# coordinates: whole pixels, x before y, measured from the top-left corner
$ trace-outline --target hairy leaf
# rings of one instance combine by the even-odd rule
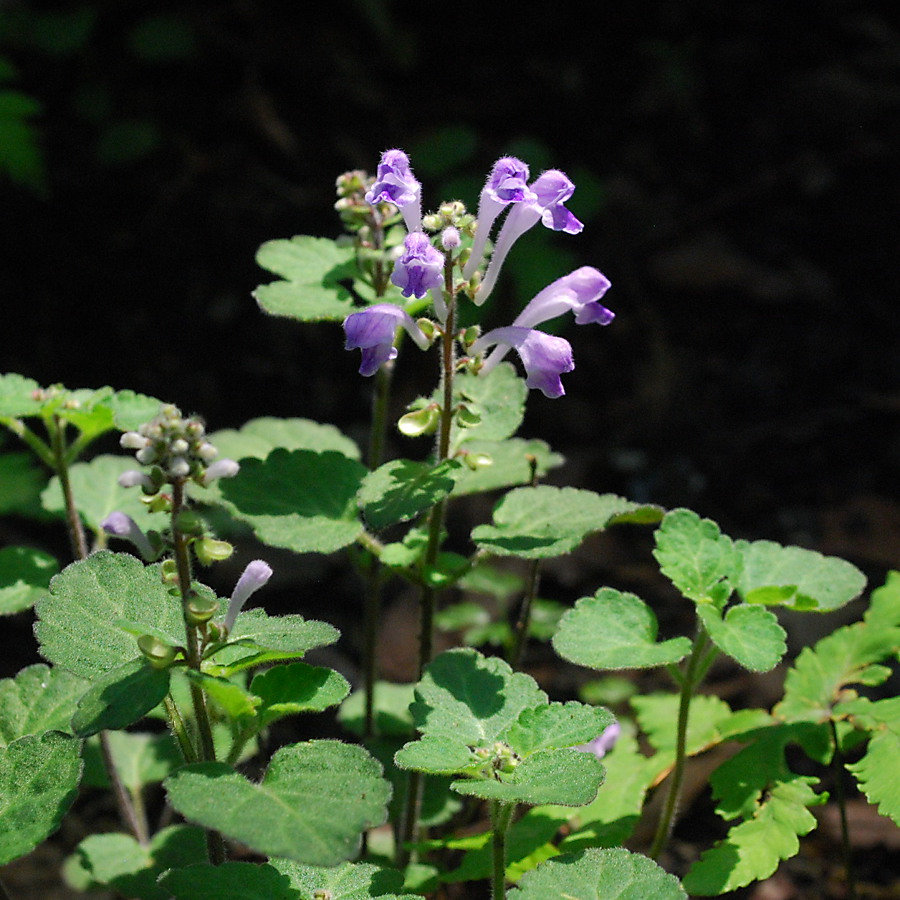
[[[88,687],[88,682],[72,673],[40,664],[35,664],[21,670],[15,677],[0,681],[0,746],[4,746],[23,736],[41,734],[46,731],[69,731],[71,719],[79,699]]]

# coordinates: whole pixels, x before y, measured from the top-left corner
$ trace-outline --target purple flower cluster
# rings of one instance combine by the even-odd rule
[[[615,315],[599,302],[611,283],[593,267],[581,267],[551,284],[536,295],[509,326],[490,330],[471,345],[468,352],[476,358],[492,347],[496,348],[485,360],[480,371],[487,373],[513,348],[526,369],[526,384],[553,398],[565,393],[559,376],[574,369],[571,346],[565,339],[543,333],[534,327],[571,310],[577,324],[609,324]],[[565,206],[576,186],[559,170],[547,170],[531,182],[527,165],[514,157],[503,157],[495,163],[481,192],[475,234],[468,259],[462,271],[463,278],[470,283],[480,267],[494,223],[506,212],[484,275],[474,289],[474,303],[481,306],[491,294],[502,266],[516,240],[540,221],[548,229],[577,235],[584,226]],[[372,189],[365,195],[368,203],[390,202],[400,210],[409,231],[390,278],[405,298],[423,299],[429,291],[439,320],[446,321],[447,310],[443,292],[448,263],[459,244],[459,231],[451,226],[441,237],[442,253],[422,230],[421,186],[413,174],[406,153],[394,148],[383,153]],[[371,375],[398,354],[394,343],[398,327],[403,327],[423,350],[431,343],[407,312],[397,305],[381,303],[352,314],[345,319],[346,349],[362,349],[361,375]]]

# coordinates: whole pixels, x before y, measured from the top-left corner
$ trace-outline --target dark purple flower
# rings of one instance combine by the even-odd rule
[[[477,305],[483,304],[493,289],[503,263],[515,241],[539,221],[550,229],[575,234],[583,230],[583,224],[563,205],[573,194],[575,186],[566,175],[558,170],[548,170],[538,177],[529,187],[535,198],[516,204],[509,212],[499,232],[491,258],[483,280],[475,299]]]
[[[365,201],[371,205],[385,201],[395,204],[403,215],[407,230],[411,232],[421,230],[421,185],[412,174],[408,157],[402,150],[392,149],[384,152],[377,169],[375,182],[371,190],[365,194]]]
[[[402,325],[421,349],[427,349],[429,343],[428,339],[408,313],[396,305],[385,303],[374,305],[348,316],[343,324],[346,335],[345,349],[362,349],[362,361],[359,369],[360,375],[372,376],[382,364],[397,357],[397,350],[394,346],[396,328]]]
[[[404,251],[395,263],[390,279],[393,284],[400,288],[404,297],[414,296],[420,299],[430,290],[441,291],[444,279],[444,255],[431,244],[428,237],[422,232],[411,232],[406,237],[404,243]]]
[[[493,223],[508,204],[535,200],[536,196],[527,185],[529,170],[525,163],[513,157],[503,157],[495,163],[480,196],[476,232],[470,257],[463,272],[463,278],[470,279],[480,264]]]
[[[513,325],[492,330],[476,340],[470,349],[471,354],[476,355],[493,345],[504,345],[516,350],[526,370],[526,386],[541,390],[549,399],[561,396],[565,393],[559,376],[574,369],[571,345],[565,339],[528,328]],[[494,354],[484,365],[481,371],[487,373],[502,357]]]

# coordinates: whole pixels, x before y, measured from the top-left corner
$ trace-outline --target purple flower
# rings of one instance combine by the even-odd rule
[[[267,583],[272,574],[272,569],[267,563],[261,560],[254,560],[247,565],[238,580],[232,593],[223,626],[230,632],[234,626],[237,616],[250,596]]]
[[[131,517],[121,511],[113,511],[101,523],[101,528],[110,535],[124,539],[132,543],[146,561],[154,560],[159,554],[147,536]]]
[[[538,177],[529,187],[536,198],[516,204],[505,219],[500,231],[484,278],[475,299],[477,305],[483,304],[493,289],[502,264],[516,240],[539,221],[548,228],[572,234],[580,233],[584,225],[563,205],[573,194],[575,186],[564,173],[557,170],[548,170]]]
[[[393,284],[400,288],[404,297],[414,296],[420,299],[430,290],[441,291],[444,280],[444,255],[431,244],[428,237],[423,232],[411,232],[405,237],[403,253],[396,262],[390,279]]]
[[[383,201],[390,202],[397,206],[403,216],[408,231],[412,232],[421,230],[421,184],[416,180],[411,171],[408,157],[402,150],[392,149],[383,152],[376,174],[376,179],[372,189],[365,194],[365,199],[371,206]]]
[[[610,281],[594,267],[584,266],[556,280],[537,294],[514,320],[513,325],[532,327],[570,311],[574,312],[576,324],[596,323],[602,325],[611,324],[615,314],[598,302],[610,287]]]
[[[524,201],[534,201],[537,197],[529,188],[527,184],[529,173],[527,165],[514,157],[503,157],[495,163],[480,196],[478,214],[478,225],[469,259],[463,272],[463,278],[470,279],[480,264],[492,225],[501,212],[510,203],[520,203]]]
[[[565,393],[560,378],[561,373],[572,371],[574,367],[571,346],[565,339],[528,328],[514,325],[495,329],[478,338],[469,349],[472,354],[477,355],[489,347],[498,344],[515,349],[526,369],[526,386],[539,389],[549,398],[557,398]],[[491,359],[487,360],[481,370],[484,374],[495,366],[502,356],[493,354]]]
[[[581,751],[593,753],[597,759],[602,759],[608,752],[612,750],[620,734],[621,728],[619,722],[615,721],[604,729],[599,736],[595,738],[587,744],[579,745],[574,748]]]
[[[394,304],[385,303],[374,305],[348,316],[343,324],[346,335],[345,349],[362,349],[362,361],[359,369],[360,375],[372,376],[382,364],[397,357],[397,350],[394,346],[395,333],[398,326],[403,326],[418,346],[422,349],[427,349],[429,343],[428,339],[408,313]]]

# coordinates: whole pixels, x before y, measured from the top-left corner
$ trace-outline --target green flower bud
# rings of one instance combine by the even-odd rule
[[[208,566],[215,562],[228,559],[233,553],[234,549],[233,545],[225,541],[215,539],[208,537],[195,541],[193,545],[195,553],[201,564]]]
[[[162,580],[164,584],[173,585],[178,586],[179,580],[176,561],[172,559],[167,559],[162,562],[160,571]]]
[[[423,408],[407,413],[399,419],[397,426],[399,431],[406,436],[415,437],[435,433],[440,420],[440,409],[435,403]]]
[[[143,634],[138,638],[137,643],[141,652],[153,668],[159,669],[169,668],[175,660],[177,653],[176,649],[153,635]]]

